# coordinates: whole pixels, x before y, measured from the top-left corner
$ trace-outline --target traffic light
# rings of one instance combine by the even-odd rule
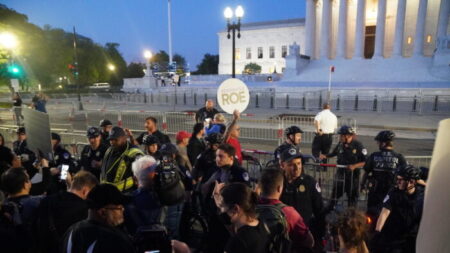
[[[17,76],[21,75],[22,71],[20,66],[15,64],[11,64],[13,65],[8,66],[8,71],[11,75],[16,76]]]

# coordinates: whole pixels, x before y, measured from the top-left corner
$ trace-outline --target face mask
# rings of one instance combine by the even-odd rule
[[[220,220],[222,221],[224,225],[230,225],[232,224],[231,219],[231,217],[226,213],[228,212],[223,212],[225,213],[221,213],[219,216]]]

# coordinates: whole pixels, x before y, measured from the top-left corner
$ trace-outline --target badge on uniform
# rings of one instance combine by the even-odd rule
[[[97,151],[96,154],[97,157],[100,157],[100,151]]]
[[[316,187],[315,185],[317,192],[319,192],[320,194],[321,190],[320,186],[318,182],[316,182]]]
[[[298,188],[299,191],[301,192],[305,192],[306,189],[304,185],[300,185]]]
[[[249,181],[249,174],[246,172],[245,171],[242,175],[242,176],[245,181]]]
[[[357,150],[355,149],[353,149],[352,152],[354,154],[356,154]]]
[[[66,160],[70,158],[70,154],[68,153],[64,153],[63,156],[65,160],[66,158]]]
[[[383,201],[383,203],[386,203],[389,199],[390,198],[389,195],[386,195],[386,196]]]

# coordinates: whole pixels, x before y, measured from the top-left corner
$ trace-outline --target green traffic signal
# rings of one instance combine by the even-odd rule
[[[14,75],[19,75],[21,72],[21,68],[17,65],[12,65],[8,67],[8,72],[9,72]]]

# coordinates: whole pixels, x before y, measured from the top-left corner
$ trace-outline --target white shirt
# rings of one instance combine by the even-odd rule
[[[328,109],[324,109],[315,116],[314,120],[318,122],[319,124],[319,129],[322,129],[323,134],[330,134],[334,133],[337,128],[337,123],[338,123],[336,115],[333,113]]]

